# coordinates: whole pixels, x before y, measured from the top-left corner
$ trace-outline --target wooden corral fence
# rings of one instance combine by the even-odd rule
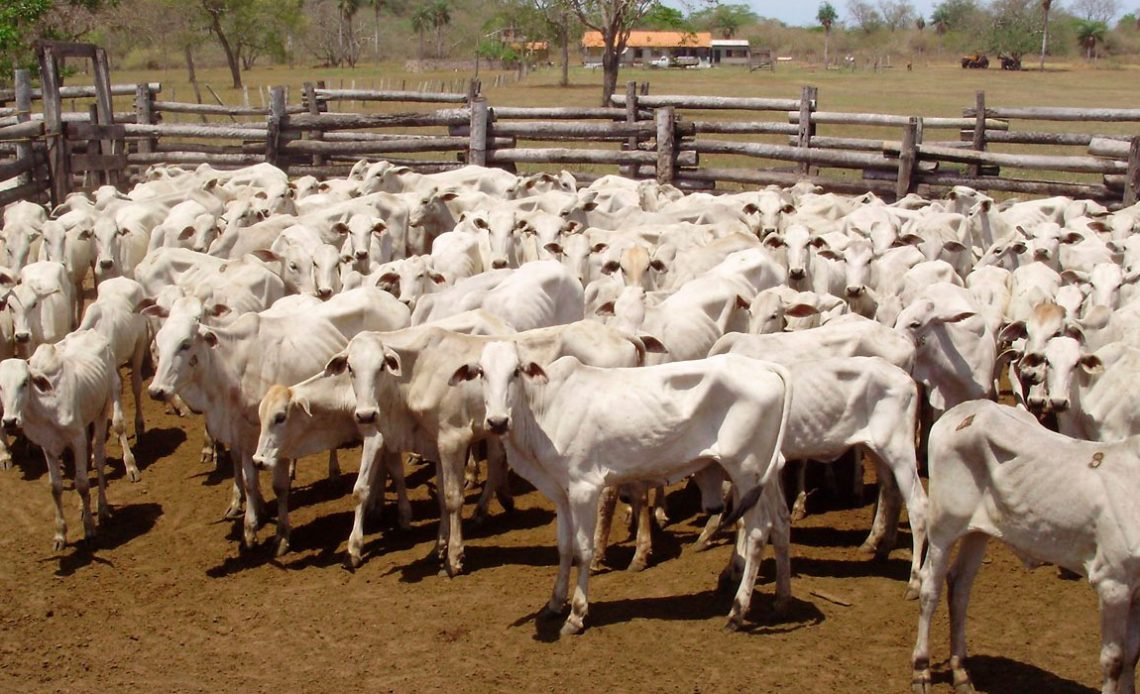
[[[104,89],[56,86],[46,98],[18,71],[13,92],[0,95],[0,204],[20,198],[61,200],[70,190],[108,183],[120,185],[152,164],[209,165],[225,169],[269,161],[292,175],[343,176],[360,158],[387,159],[423,171],[453,168],[466,163],[532,171],[553,167],[571,169],[585,182],[609,171],[656,180],[689,190],[712,189],[725,184],[790,184],[806,179],[834,192],[873,192],[893,199],[914,191],[933,196],[954,185],[1021,194],[1087,197],[1112,205],[1132,204],[1140,193],[1140,123],[1140,109],[1007,108],[986,106],[983,93],[957,117],[930,117],[821,111],[817,89],[807,85],[796,98],[772,98],[654,95],[632,82],[604,108],[491,106],[474,79],[465,93],[334,89],[308,82],[299,95],[275,86],[266,108],[163,101],[160,84],[106,85]],[[362,114],[336,110],[348,102],[398,102],[419,110]],[[1022,121],[1080,121],[1085,133],[1014,129]],[[87,112],[60,112],[60,96],[100,100]],[[821,129],[847,132],[883,128],[884,137],[844,137],[821,134]],[[134,95],[131,111],[111,112],[109,96]],[[193,114],[205,123],[165,122],[175,114]],[[1041,148],[1043,154],[993,150],[1009,146]],[[35,102],[43,103],[42,113],[32,111]]]

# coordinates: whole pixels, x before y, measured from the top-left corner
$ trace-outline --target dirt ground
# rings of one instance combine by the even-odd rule
[[[900,546],[886,563],[873,563],[856,550],[870,525],[872,505],[813,514],[793,528],[793,607],[784,618],[772,614],[772,560],[766,560],[746,633],[722,632],[731,597],[716,592],[716,579],[730,552],[724,543],[703,554],[691,550],[701,520],[694,495],[678,487],[668,498],[673,522],[659,534],[654,563],[644,572],[611,571],[594,577],[586,633],[559,640],[556,623],[536,622],[535,615],[548,598],[556,571],[554,515],[550,503],[517,478],[518,509],[508,516],[498,509],[481,529],[467,524],[466,575],[440,578],[432,553],[437,508],[429,493],[430,467],[410,468],[416,522],[410,532],[393,527],[391,510],[368,530],[365,565],[353,573],[342,567],[352,514],[351,490],[358,462],[353,451],[342,452],[343,478],[330,484],[321,457],[301,461],[293,492],[293,552],[276,560],[266,545],[249,556],[238,556],[235,523],[221,520],[229,495],[229,477],[199,462],[200,425],[196,418],[178,419],[146,402],[149,429],[135,449],[144,479],[130,485],[117,457],[112,460],[109,497],[115,513],[92,552],[74,543],[82,536],[77,494],[65,492],[70,544],[60,553],[51,552],[52,506],[43,460],[17,447],[17,468],[0,473],[4,526],[0,534],[0,691],[427,691],[771,691],[894,692],[909,690],[909,660],[917,617],[917,603],[903,601],[910,535],[900,531]],[[1096,597],[1085,582],[1060,580],[1051,566],[1028,573],[1008,550],[994,543],[974,589],[969,631],[975,684],[983,692],[1089,692],[1099,687]],[[940,689],[949,692],[947,611],[941,605],[932,636]],[[629,541],[610,547],[609,563],[622,567],[633,554]],[[852,604],[844,607],[811,594],[814,589]]]

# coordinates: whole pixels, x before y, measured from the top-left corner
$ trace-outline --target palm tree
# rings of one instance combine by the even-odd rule
[[[431,25],[435,32],[436,54],[436,58],[442,58],[443,28],[450,24],[451,19],[449,3],[445,0],[437,0],[430,6],[429,10],[431,21]]]
[[[949,28],[949,11],[944,6],[937,6],[931,16],[931,23],[936,33],[941,36],[945,34]]]
[[[817,14],[817,19],[823,28],[825,35],[824,56],[825,70],[829,64],[829,45],[831,29],[834,22],[838,19],[838,15],[834,7],[831,3],[826,1],[820,4]]]
[[[1086,19],[1077,21],[1077,39],[1081,46],[1085,48],[1087,58],[1092,60],[1095,56],[1095,49],[1098,42],[1103,42],[1107,29],[1106,23]]]
[[[919,32],[923,32],[926,26],[926,21],[922,16],[918,16],[915,20],[915,27]]]
[[[418,59],[422,61],[425,54],[424,47],[425,33],[433,24],[433,20],[430,6],[420,6],[410,17],[411,28],[418,34],[419,42]]]
[[[1048,37],[1048,26],[1049,14],[1053,0],[1041,0],[1041,5],[1043,12],[1043,20],[1042,43],[1041,48],[1039,69],[1043,72],[1045,64],[1045,56],[1047,51]]]

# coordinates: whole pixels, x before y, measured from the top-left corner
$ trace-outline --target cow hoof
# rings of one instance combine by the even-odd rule
[[[132,467],[127,469],[127,474],[128,480],[132,483],[136,483],[141,481],[141,474],[137,467]]]
[[[546,621],[551,620],[561,619],[564,611],[564,609],[554,609],[547,603],[540,611],[537,619]]]
[[[66,544],[65,540],[61,538],[57,538],[53,540],[53,551],[58,552],[62,551],[65,548]]]
[[[13,460],[10,455],[6,455],[0,458],[0,469],[7,471],[13,469]]]
[[[603,562],[599,560],[596,560],[591,563],[590,567],[590,571],[591,575],[596,575],[605,572],[606,568]]]
[[[410,518],[399,518],[397,522],[398,526],[401,530],[406,531],[411,530],[412,524]]]
[[[359,554],[349,553],[347,560],[348,567],[352,570],[358,569],[362,566],[363,562],[362,558]]]
[[[731,616],[726,622],[723,628],[723,631],[728,632],[733,632],[733,633],[742,631],[744,626],[742,619],[736,616]]]
[[[290,551],[290,545],[288,537],[278,537],[276,544],[275,557],[282,557]]]
[[[971,682],[966,682],[960,683],[954,686],[955,694],[976,694],[976,691]]]
[[[560,635],[565,636],[577,635],[583,632],[584,627],[580,619],[579,619],[572,616],[565,621],[560,630]]]
[[[663,527],[669,524],[670,520],[664,508],[659,505],[655,510],[655,518],[659,526]]]
[[[110,508],[103,508],[98,511],[98,522],[101,527],[106,524],[112,519],[112,513]]]
[[[640,572],[645,570],[648,566],[647,559],[635,557],[631,562],[627,568],[627,571],[634,572]]]
[[[933,694],[932,684],[929,680],[923,681],[916,681],[918,680],[912,682],[912,694]]]
[[[868,540],[859,546],[858,551],[867,554],[872,554],[877,552],[878,548],[876,544],[869,540]]]
[[[505,513],[512,513],[515,511],[516,507],[514,499],[511,497],[504,498],[500,497],[499,499],[499,503]]]
[[[473,515],[470,521],[473,527],[477,528],[481,528],[485,524],[486,518],[486,514],[485,510],[477,510]]]
[[[223,517],[227,520],[234,520],[243,518],[244,513],[240,506],[232,506],[228,508]]]
[[[920,595],[920,584],[917,580],[908,585],[904,595],[904,600],[911,601],[917,600]]]

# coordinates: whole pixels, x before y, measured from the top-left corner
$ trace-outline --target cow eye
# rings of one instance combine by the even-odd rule
[[[279,425],[284,423],[287,415],[283,412],[279,412],[275,417],[273,421],[274,423]]]
[[[184,341],[178,346],[178,351],[186,351],[190,349],[191,345],[190,341]]]
[[[290,269],[295,271],[299,269],[298,266],[295,262],[291,262],[289,265]]]
[[[516,379],[520,376],[521,372],[521,368],[516,368],[512,373],[511,379]]]

